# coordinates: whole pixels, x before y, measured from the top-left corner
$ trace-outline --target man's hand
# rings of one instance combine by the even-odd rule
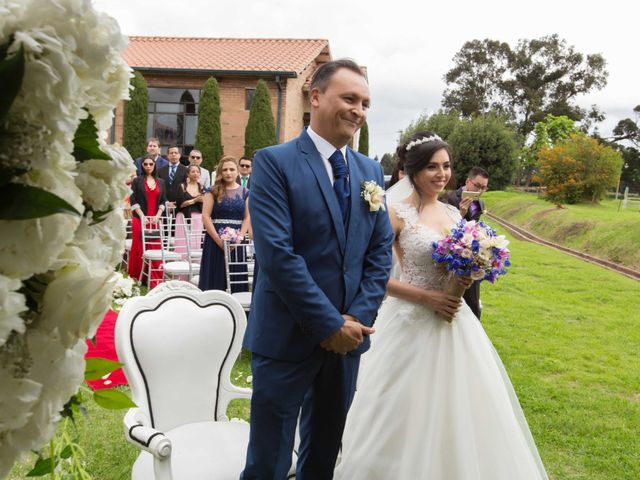
[[[374,328],[367,327],[363,325],[354,317],[350,315],[344,314],[343,317],[345,321],[340,330],[321,342],[321,347],[329,351],[343,355],[357,348],[363,341],[365,335],[369,335],[375,332]]]
[[[468,198],[464,198],[460,201],[459,208],[461,216],[464,217],[466,214],[473,200],[471,197],[466,197]]]

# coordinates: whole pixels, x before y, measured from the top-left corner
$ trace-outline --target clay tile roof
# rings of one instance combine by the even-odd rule
[[[128,46],[122,56],[131,67],[139,69],[198,70],[246,72],[294,72],[298,75],[322,53],[330,57],[328,39],[277,39],[255,38],[207,38],[130,36]]]

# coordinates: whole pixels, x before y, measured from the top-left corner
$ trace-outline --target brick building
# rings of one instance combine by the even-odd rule
[[[310,107],[308,97],[310,78],[317,66],[332,59],[328,40],[316,39],[187,38],[179,37],[153,37],[131,36],[124,57],[128,64],[144,76],[149,88],[149,107],[148,136],[157,136],[164,148],[173,143],[180,145],[185,154],[194,147],[200,90],[209,77],[215,77],[220,88],[222,141],[225,154],[240,156],[244,153],[244,134],[254,89],[259,79],[265,80],[270,90],[277,137],[282,142],[295,138],[308,123]],[[123,104],[116,109],[114,134],[116,142],[122,143],[123,121]]]

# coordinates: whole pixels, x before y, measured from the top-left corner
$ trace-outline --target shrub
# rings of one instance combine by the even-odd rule
[[[255,90],[250,111],[249,118],[245,131],[245,156],[251,156],[254,151],[258,149],[277,144],[274,120],[271,108],[271,99],[267,85],[264,80],[259,80]]]
[[[223,148],[221,136],[220,109],[220,99],[218,83],[215,78],[211,77],[205,83],[203,87],[199,103],[198,124],[195,140],[195,148],[201,151],[203,158],[202,166],[210,171],[214,170],[223,154]]]
[[[365,121],[360,130],[359,143],[358,152],[364,155],[368,156],[369,152],[369,134],[368,125],[366,121]]]
[[[597,202],[605,195],[608,188],[616,186],[621,170],[623,162],[621,154],[613,148],[602,145],[595,139],[579,134],[574,134],[566,140],[559,142],[553,147],[544,147],[539,151],[540,165],[540,175],[543,183],[546,187],[546,197],[553,202],[576,203],[583,201]]]
[[[131,84],[134,88],[131,94],[130,100],[125,102],[124,109],[123,145],[134,159],[146,153],[147,122],[148,116],[148,94],[146,80],[137,70],[131,80]]]

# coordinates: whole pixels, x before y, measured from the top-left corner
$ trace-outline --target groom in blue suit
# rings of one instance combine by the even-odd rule
[[[251,403],[251,431],[243,480],[284,480],[290,470],[296,425],[300,416],[300,446],[296,478],[300,480],[332,478],[346,416],[354,394],[360,356],[369,346],[369,336],[386,288],[390,270],[393,235],[387,213],[382,209],[373,211],[361,195],[361,183],[368,180],[383,186],[383,173],[379,164],[347,147],[349,141],[365,121],[369,102],[369,91],[366,79],[357,64],[349,60],[338,60],[323,64],[316,72],[310,86],[311,124],[297,139],[258,151],[254,163],[249,203],[256,253],[260,265],[244,345],[252,354],[253,392]]]

